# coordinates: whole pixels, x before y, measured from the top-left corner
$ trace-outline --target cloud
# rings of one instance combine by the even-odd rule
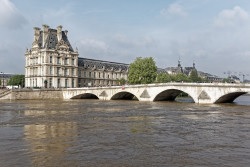
[[[74,11],[72,11],[72,5],[69,3],[65,4],[64,5],[59,7],[59,8],[55,10],[56,9],[47,9],[45,13],[44,12],[43,16],[45,20],[63,19],[61,18],[66,19],[71,19],[72,16],[74,16]]]
[[[80,41],[81,45],[82,45],[87,48],[96,50],[107,51],[108,49],[108,47],[106,43],[102,41],[100,41],[93,39],[85,39]]]
[[[107,53],[109,50],[109,46],[104,42],[99,40],[93,39],[84,39],[80,41],[79,41],[78,45],[79,43],[81,50],[85,53],[96,53],[98,54],[103,53]]]
[[[118,45],[121,48],[127,49],[128,47],[129,49],[138,48],[144,49],[146,48],[155,47],[155,43],[156,43],[154,39],[154,38],[147,36],[145,36],[134,38],[129,37],[123,34],[116,34],[113,39],[114,44]]]
[[[0,25],[3,27],[13,29],[17,29],[21,27],[27,23],[27,21],[21,13],[20,13],[12,2],[9,1],[11,0],[0,0]]]
[[[214,24],[219,27],[230,26],[241,25],[239,24],[245,23],[249,20],[249,16],[248,12],[241,8],[242,7],[236,6],[232,9],[226,9],[220,12],[216,18]]]
[[[176,3],[170,5],[166,8],[161,10],[161,15],[166,16],[170,15],[174,16],[178,16],[183,17],[187,16],[187,13],[180,4]]]

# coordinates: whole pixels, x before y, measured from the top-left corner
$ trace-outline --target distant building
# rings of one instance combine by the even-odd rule
[[[34,40],[31,49],[27,49],[25,55],[26,59],[25,70],[25,87],[36,87],[59,88],[69,88],[89,86],[97,86],[118,85],[121,78],[127,79],[128,67],[129,65],[121,63],[110,62],[106,61],[83,58],[79,58],[78,51],[73,49],[68,39],[67,35],[68,31],[66,30],[62,31],[62,26],[58,26],[57,29],[52,29],[47,25],[43,25],[43,29],[36,27],[34,29]]]
[[[127,64],[113,62],[98,60],[83,58],[79,58],[78,61],[78,73],[79,71],[78,77],[79,83],[79,87],[92,86],[102,86],[119,85],[119,79],[123,78],[127,80],[128,69],[129,65]]]
[[[208,81],[206,82],[211,82],[212,83],[217,82],[215,83],[219,82],[223,82],[224,78],[218,77],[218,76],[203,72],[199,71],[198,70],[198,75],[202,78],[206,80]]]
[[[0,83],[0,88],[6,87],[11,77],[15,75],[16,74],[7,74],[9,73],[6,74],[2,72],[0,73],[0,77],[1,83],[0,81],[1,85]]]
[[[169,67],[165,68],[165,70],[168,74],[175,75],[180,73],[187,74],[185,75],[189,76],[192,70],[196,70],[195,65],[195,63],[193,63],[193,67],[182,67],[179,59],[178,64],[178,66],[176,67]]]
[[[245,83],[250,83],[250,80],[245,79],[244,82]]]
[[[234,75],[231,75],[227,78],[231,80],[231,82],[238,83],[242,82],[241,81],[238,77]]]

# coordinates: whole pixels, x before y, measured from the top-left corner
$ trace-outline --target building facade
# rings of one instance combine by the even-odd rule
[[[111,86],[120,85],[120,79],[128,80],[127,79],[128,69],[129,65],[127,64],[98,60],[83,58],[79,58],[78,61],[78,73],[79,87],[94,86]]]
[[[68,39],[67,35],[68,31],[62,31],[62,26],[58,26],[57,29],[51,29],[48,25],[43,25],[43,29],[36,27],[34,29],[34,40],[31,49],[27,49],[25,55],[26,59],[25,72],[25,87],[29,87],[34,88],[34,87],[55,88],[72,88],[76,87],[97,86],[105,86],[118,85],[120,84],[119,80],[123,78],[123,79],[127,80],[128,69],[129,65],[121,63],[111,62],[106,61],[83,58],[77,57],[79,56],[78,51],[74,51]]]
[[[165,72],[166,72],[171,75],[175,75],[181,73],[185,74],[185,75],[189,76],[192,71],[192,70],[196,70],[195,65],[195,64],[194,62],[192,67],[182,67],[180,61],[181,60],[178,60],[178,64],[177,67],[169,67],[165,68]]]
[[[77,87],[78,83],[78,52],[73,50],[67,37],[67,30],[62,31],[62,26],[58,26],[57,29],[50,29],[48,25],[43,25],[43,29],[36,27],[34,29],[34,40],[31,49],[27,49],[25,56],[26,61],[25,68],[25,87],[43,87],[50,88],[73,87]]]

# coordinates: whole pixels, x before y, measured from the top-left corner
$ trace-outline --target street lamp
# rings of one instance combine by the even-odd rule
[[[2,76],[2,80],[3,84],[2,82],[2,88],[4,88],[4,72],[1,72]]]
[[[245,77],[250,75],[248,74],[240,73],[239,75],[243,77],[243,82],[242,80],[243,84],[245,81]]]

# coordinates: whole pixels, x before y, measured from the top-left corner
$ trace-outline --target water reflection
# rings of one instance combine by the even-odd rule
[[[72,162],[68,162],[65,158],[66,154],[65,153],[72,145],[72,140],[73,142],[77,134],[77,126],[75,122],[60,122],[62,123],[43,124],[35,125],[37,124],[28,125],[24,125],[24,133],[25,139],[30,147],[30,151],[31,159],[33,166],[57,166],[60,161],[64,166],[71,165]]]

